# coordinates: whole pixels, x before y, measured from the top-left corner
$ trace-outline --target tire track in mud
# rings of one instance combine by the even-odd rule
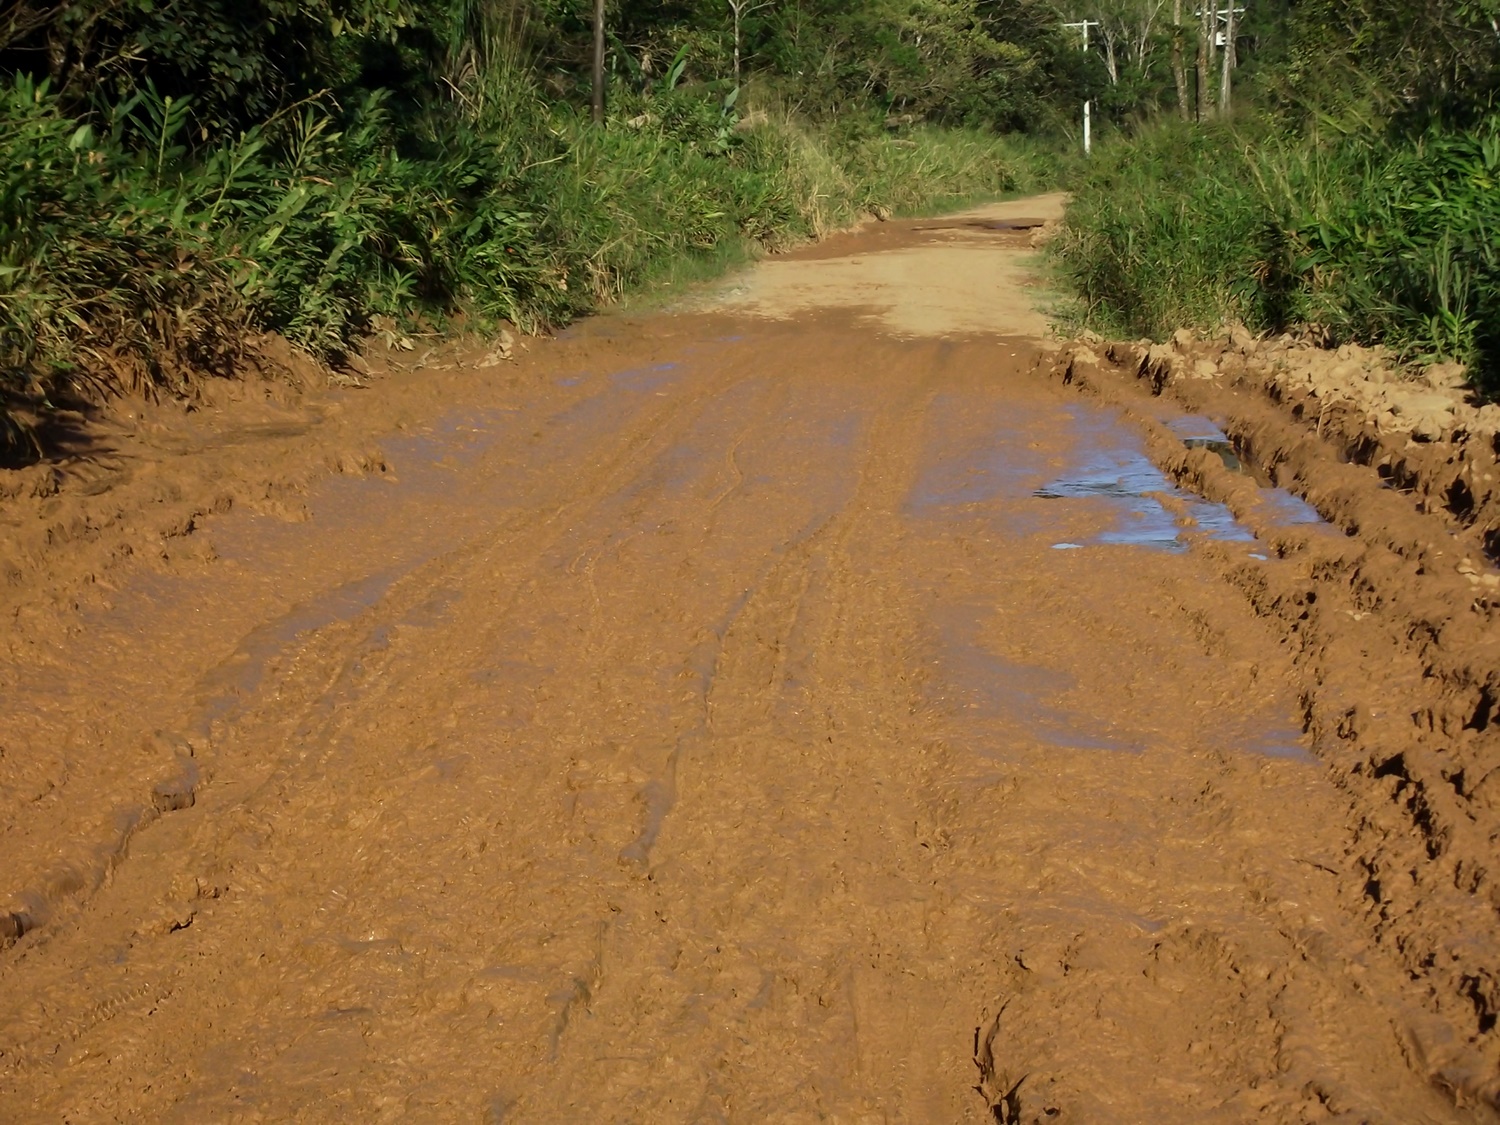
[[[527,552],[532,566],[567,532],[560,525],[617,494],[620,483],[643,471],[702,397],[663,405],[657,419],[631,433],[616,456],[605,460],[593,474],[594,486],[481,533],[462,546],[405,572],[385,572],[357,582],[254,632],[229,659],[201,679],[187,737],[172,733],[158,736],[182,748],[185,784],[158,784],[162,797],[126,825],[89,892],[97,892],[126,858],[132,837],[169,807],[192,808],[196,786],[213,780],[224,754],[242,736],[238,728],[257,725],[258,713],[273,707],[280,732],[271,739],[292,747],[320,747],[321,754],[292,751],[272,760],[269,772],[223,779],[223,792],[215,792],[207,838],[191,836],[179,865],[188,872],[188,900],[221,894],[236,873],[231,842],[238,837],[258,837],[271,831],[251,806],[285,803],[335,756],[349,720],[339,714],[357,694],[378,707],[382,658],[390,647],[391,630],[430,610],[432,600],[461,582],[461,572],[520,538],[551,525],[557,530]],[[58,1021],[54,1013],[74,1005],[56,1000],[29,1019],[12,1012],[0,1056],[24,1070],[106,1021],[162,1002],[171,993],[176,974],[169,971],[153,982],[115,990],[107,1001],[87,1003],[80,1019]],[[162,903],[172,929],[190,925],[195,908],[183,902]],[[74,996],[88,996],[96,983],[84,972],[68,982],[65,991]],[[266,665],[274,655],[286,666],[274,684],[265,684]],[[31,931],[45,914],[40,908],[15,937]],[[285,692],[293,684],[303,697],[300,703]],[[148,918],[142,925],[147,934],[161,924]],[[72,902],[75,911],[87,905],[86,898]]]
[[[932,1001],[935,968],[984,934],[955,921],[952,893],[916,890],[965,880],[940,863],[974,847],[974,806],[943,794],[968,767],[921,728],[958,729],[902,677],[922,610],[911,601],[897,517],[914,472],[929,393],[902,391],[876,415],[850,474],[857,486],[792,516],[788,535],[762,529],[772,562],[744,555],[756,577],[740,584],[741,556],[720,585],[732,607],[720,632],[685,649],[683,668],[711,666],[710,679],[663,711],[666,727],[604,756],[605,784],[578,788],[582,833],[548,841],[549,822],[521,816],[506,838],[516,914],[531,900],[555,916],[554,885],[591,889],[562,907],[568,930],[542,958],[516,950],[510,977],[521,992],[504,1003],[512,1018],[527,1012],[537,1031],[506,1042],[531,1065],[490,1099],[521,1118],[595,1104],[582,1090],[643,1108],[682,1098],[706,1111],[728,1115],[751,1088],[763,1091],[751,1115],[794,1104],[879,1112],[920,1105],[933,1082],[951,1091],[910,1112],[938,1121],[962,1106],[965,1025],[975,996],[1008,989],[1030,1032],[1016,1054],[1037,1056],[1039,1015],[1076,1009],[1076,993],[1064,980],[1038,987],[1027,977],[1049,972],[1046,951],[1021,950],[1024,976],[994,975],[1012,955],[982,959],[977,979]],[[366,616],[315,637],[233,726],[234,753],[280,744],[298,748],[241,800],[186,849],[163,838],[154,842],[195,884],[227,885],[227,894],[201,904],[211,917],[155,939],[181,941],[206,924],[198,955],[213,964],[235,956],[221,941],[242,924],[292,908],[304,933],[318,929],[281,878],[321,821],[354,850],[314,876],[331,915],[351,918],[331,950],[280,972],[278,995],[318,994],[313,968],[355,982],[422,948],[400,894],[360,904],[395,853],[369,851],[371,838],[405,842],[422,825],[417,795],[441,769],[412,758],[404,769],[361,760],[370,716],[418,709],[417,726],[435,729],[455,716],[453,691],[410,665],[417,640],[370,650],[376,631],[437,589],[458,589],[486,609],[483,641],[460,640],[469,651],[498,646],[533,605],[576,608],[568,666],[605,671],[622,645],[621,595],[609,596],[646,536],[591,556],[577,547],[614,541],[622,520],[581,500],[526,529],[508,528],[399,582]],[[135,969],[152,983],[107,1012],[140,1021],[202,993],[203,981],[176,967],[165,946]],[[602,768],[567,700],[527,724],[544,739],[522,786],[532,802],[557,786],[545,742],[579,737],[580,769]],[[327,1019],[371,1020],[373,1015],[319,1016],[302,1036],[277,1047],[261,1071],[289,1083],[320,1057],[360,1065],[327,1026]],[[730,1070],[763,1079],[705,1082],[702,1061],[636,1078],[621,1091],[615,1043],[704,1060],[719,1052]],[[716,1028],[713,1011],[732,1011],[769,1042],[794,1047],[789,1059],[774,1064]],[[668,435],[597,491],[632,506],[630,482],[651,475]],[[803,664],[806,696],[820,705],[805,721],[779,707],[791,659]],[[1056,1077],[1034,1083],[1048,1104],[1083,1097],[1066,1056],[1050,1061]],[[1188,964],[1189,990],[1232,988],[1221,953]],[[678,526],[703,526],[691,495],[658,485]],[[741,495],[714,509],[735,528],[765,501]],[[343,812],[327,803],[349,769],[362,800]],[[925,819],[941,820],[948,846],[923,847],[916,828]],[[941,933],[942,955],[914,977],[912,955]],[[854,556],[887,558],[895,571],[855,577]],[[79,1023],[69,1042],[109,1036],[106,1018]],[[667,613],[665,640],[698,615],[687,606]],[[106,967],[74,982],[81,993],[116,975]],[[913,1040],[912,1027],[945,1027],[938,1045]],[[684,558],[710,555],[706,539],[681,547]],[[478,761],[472,748],[454,775],[473,776]],[[644,862],[611,877],[636,846]],[[522,535],[532,540],[524,554],[506,548]],[[937,572],[964,581],[951,561]],[[362,1007],[328,1000],[333,1013]],[[215,813],[207,800],[191,816]]]
[[[359,641],[388,628],[384,625],[362,626],[358,620],[339,632],[350,632],[355,639],[332,644],[331,651],[318,656],[304,650],[294,668],[286,675],[308,682],[311,669],[320,665],[326,669],[318,679],[312,679],[303,711],[280,723],[289,730],[289,740],[298,745],[318,745],[329,747],[324,756],[332,752],[341,734],[333,716],[341,695],[346,694],[354,666],[369,663],[371,652],[368,643]],[[269,790],[279,787],[282,799],[301,784],[294,774],[310,772],[314,765],[305,760],[289,759],[240,802],[244,804],[258,799],[262,804],[275,803]],[[419,590],[453,583],[453,565],[449,559],[425,567],[423,573],[402,581],[401,587],[416,584]],[[361,619],[379,620],[397,615],[399,588],[365,613]],[[257,826],[232,817],[226,835],[256,834]],[[490,537],[490,543],[467,548],[464,554],[475,554],[492,544],[502,542],[515,533],[514,528]],[[283,712],[291,701],[279,687],[273,692],[275,709]],[[223,851],[222,841],[200,847],[206,855]],[[544,544],[532,553],[534,558],[546,552],[551,544]],[[373,696],[365,702],[378,706],[379,700]],[[248,720],[238,716],[236,726]],[[525,583],[514,581],[514,589]],[[506,613],[497,616],[503,622]]]
[[[1114,425],[1032,374],[1030,345],[999,339],[894,339],[848,316],[735,326],[740,339],[674,354],[646,343],[594,378],[627,398],[540,397],[506,447],[464,453],[461,495],[433,495],[433,510],[467,522],[347,618],[304,631],[212,727],[213,772],[192,804],[140,831],[112,877],[70,916],[20,940],[0,962],[0,1117],[195,1120],[816,1121],[1454,1121],[1462,1117],[1402,1052],[1405,986],[1340,900],[1341,798],[1306,756],[1276,755],[1264,740],[1295,702],[1290,655],[1220,575],[1262,546],[1182,531],[1191,549],[1128,546],[1109,540],[1148,500],[1036,495],[1080,464],[1079,445]],[[427,525],[395,519],[305,542],[312,562],[371,534],[415,536]],[[722,321],[685,319],[681,340],[726,335]]]
[[[75,909],[104,884],[127,855],[133,836],[164,813],[191,806],[196,788],[211,779],[217,766],[217,746],[225,737],[219,728],[236,724],[262,691],[282,706],[277,687],[264,684],[272,660],[295,666],[306,654],[305,639],[333,627],[354,633],[346,652],[324,657],[333,664],[313,691],[314,706],[329,714],[362,665],[386,646],[390,625],[379,622],[402,618],[401,597],[392,587],[416,585],[419,598],[463,564],[464,557],[535,531],[538,526],[564,518],[578,503],[563,501],[554,509],[529,512],[442,554],[356,579],[252,631],[227,658],[200,678],[192,692],[193,715],[176,730],[156,731],[151,740],[169,748],[167,759],[176,758],[176,769],[156,782],[142,804],[126,803],[112,814],[119,831],[96,848],[96,866],[82,871],[73,863],[43,878],[34,888],[12,894],[26,908],[11,912],[3,938],[15,940],[47,921],[64,899]],[[598,476],[608,483],[616,472],[628,472],[642,445],[656,440],[679,414],[697,404],[690,400],[663,406],[661,421],[631,435],[616,464],[605,464]],[[291,738],[306,741],[332,741],[336,734],[304,713]],[[596,503],[614,492],[606,482],[594,493]],[[607,390],[584,403],[605,402]]]

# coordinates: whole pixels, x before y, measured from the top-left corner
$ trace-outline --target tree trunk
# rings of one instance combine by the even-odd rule
[[[730,5],[733,18],[733,78],[734,88],[738,89],[741,84],[741,25],[742,3],[731,1]]]
[[[1105,58],[1107,71],[1112,85],[1119,85],[1119,73],[1115,42],[1115,37],[1114,33],[1104,32],[1105,46]]]
[[[1131,44],[1137,66],[1143,74],[1148,71],[1148,59],[1153,43],[1153,30],[1167,0],[1151,0],[1150,7],[1143,7],[1137,16],[1137,21],[1132,28],[1135,38]]]
[[[1212,6],[1217,0],[1200,0],[1201,7],[1199,27],[1196,76],[1197,116],[1200,121],[1208,119],[1214,112],[1214,99],[1212,85],[1212,69],[1215,51],[1213,38],[1217,16],[1216,8]]]
[[[1171,63],[1176,93],[1179,116],[1185,121],[1190,118],[1186,72],[1183,45],[1182,14],[1182,0],[1173,0],[1171,58]]]
[[[1230,115],[1232,107],[1232,72],[1237,65],[1236,38],[1236,17],[1233,0],[1228,0],[1228,12],[1226,28],[1226,41],[1222,58],[1222,69],[1220,87],[1220,114],[1226,118]]]
[[[595,124],[602,124],[604,120],[605,101],[604,92],[605,72],[604,68],[605,54],[605,0],[594,0],[594,32],[592,78],[592,117]]]

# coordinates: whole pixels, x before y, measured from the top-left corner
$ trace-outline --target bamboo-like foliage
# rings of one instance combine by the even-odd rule
[[[94,121],[74,115],[46,86],[21,77],[0,90],[0,422],[14,445],[27,422],[67,399],[123,392],[190,394],[197,379],[235,372],[250,332],[269,329],[336,363],[368,332],[384,332],[396,343],[461,313],[474,325],[504,321],[528,330],[565,322],[689,259],[754,244],[775,245],[845,223],[862,209],[915,207],[937,198],[993,195],[1021,183],[1027,163],[1014,147],[984,133],[931,130],[893,138],[871,113],[828,132],[779,114],[747,129],[718,93],[663,84],[618,98],[606,129],[591,128],[577,109],[550,100],[505,50],[503,35],[485,54],[449,54],[445,101],[404,121],[394,93],[368,92],[356,103],[313,97],[218,145],[205,145],[196,131],[193,102],[145,88]]]
[[[1268,332],[1316,324],[1334,339],[1388,344],[1413,361],[1453,358],[1472,364],[1483,385],[1500,394],[1500,136],[1500,117],[1492,115],[1462,128],[1436,123],[1414,134],[1335,133],[1330,139],[1278,136],[1264,129],[1164,129],[1103,154],[1083,182],[1056,251],[1063,269],[1085,297],[1090,318],[1105,327],[1136,334],[1163,335],[1184,324],[1212,328],[1235,318]]]

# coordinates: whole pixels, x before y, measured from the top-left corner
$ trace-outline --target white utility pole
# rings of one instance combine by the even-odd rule
[[[1091,100],[1085,100],[1083,108],[1083,139],[1085,155],[1091,154]],[[1091,27],[1099,26],[1099,21],[1085,20],[1062,24],[1067,29],[1079,29],[1082,33],[1083,49],[1086,54],[1089,49],[1089,32]]]
[[[1216,28],[1214,38],[1215,46],[1222,48],[1226,46],[1230,38],[1235,32],[1238,20],[1247,10],[1243,7],[1236,7],[1232,5],[1227,8],[1216,8],[1213,14]]]

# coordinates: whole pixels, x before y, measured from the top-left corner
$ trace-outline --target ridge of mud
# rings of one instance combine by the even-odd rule
[[[1148,452],[1169,477],[1225,505],[1272,544],[1278,565],[1257,565],[1205,544],[1259,615],[1279,622],[1301,675],[1305,729],[1349,801],[1347,905],[1366,920],[1376,940],[1426,992],[1426,1018],[1414,1019],[1413,1062],[1464,1101],[1500,1105],[1500,965],[1500,883],[1494,855],[1500,827],[1500,583],[1481,555],[1500,517],[1493,437],[1477,426],[1421,443],[1344,404],[1319,410],[1313,388],[1289,389],[1259,342],[1179,340],[1169,347],[1122,343],[1073,345],[1039,363],[1065,382],[1122,406],[1148,433]],[[1206,448],[1189,448],[1155,416],[1156,395],[1213,419],[1230,438],[1237,455],[1264,479],[1304,498],[1335,528],[1280,528],[1268,515],[1261,486]]]

